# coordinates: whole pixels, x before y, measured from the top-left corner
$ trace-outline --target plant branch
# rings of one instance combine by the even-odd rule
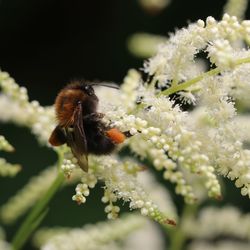
[[[187,89],[187,88],[196,83],[200,81],[206,77],[213,76],[218,74],[222,71],[218,68],[217,68],[210,70],[192,79],[177,85],[173,85],[173,86],[159,93],[158,95],[163,95],[168,96],[179,91]],[[250,57],[245,58],[239,59],[238,59],[235,64],[235,66],[237,66],[246,63],[250,63]]]
[[[183,249],[187,239],[187,237],[185,233],[182,229],[182,222],[188,218],[193,217],[195,213],[196,213],[199,206],[198,204],[193,204],[195,205],[185,205],[184,209],[182,213],[181,220],[176,228],[170,231],[169,229],[170,237],[170,246],[169,250],[178,250]]]

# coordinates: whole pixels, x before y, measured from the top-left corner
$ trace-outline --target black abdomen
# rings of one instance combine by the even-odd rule
[[[110,140],[110,138],[105,135],[105,128],[103,124],[99,121],[91,121],[93,122],[85,123],[84,126],[84,130],[86,135],[88,150],[89,153],[96,154],[96,155],[107,154],[111,153],[115,148],[115,144]]]

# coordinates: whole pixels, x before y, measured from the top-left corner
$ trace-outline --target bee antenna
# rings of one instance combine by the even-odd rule
[[[116,89],[120,89],[118,88],[120,87],[114,84],[110,84],[106,83],[108,84],[98,83],[92,83],[89,85],[94,86],[102,86]]]

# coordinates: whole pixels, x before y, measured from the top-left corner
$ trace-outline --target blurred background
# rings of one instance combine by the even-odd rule
[[[127,45],[128,38],[134,33],[143,32],[165,36],[170,32],[174,32],[176,28],[180,28],[198,19],[204,19],[211,14],[215,19],[220,19],[226,1],[194,0],[185,1],[181,0],[172,0],[169,6],[161,10],[143,8],[136,0],[85,1],[81,0],[0,0],[0,67],[2,71],[6,71],[21,85],[27,87],[31,100],[37,100],[43,105],[52,105],[57,92],[68,82],[72,79],[78,78],[93,81],[108,81],[121,83],[128,69],[142,67],[143,59],[136,57],[129,52]],[[2,204],[28,181],[30,177],[56,161],[56,156],[50,149],[41,147],[27,129],[17,127],[11,124],[0,124],[0,131],[16,149],[16,153],[10,154],[1,153],[9,162],[22,164],[23,170],[14,178],[0,178],[0,204]],[[42,225],[81,226],[86,223],[98,221],[105,219],[104,206],[100,201],[103,192],[101,188],[94,189],[84,206],[78,206],[70,200],[74,192],[74,187],[70,186],[59,193],[52,202],[50,211]],[[249,200],[245,197],[240,196],[240,191],[235,189],[233,181],[226,184],[227,191],[223,201],[207,201],[218,206],[225,204],[233,204],[241,207],[244,212],[249,210]],[[17,223],[6,227],[8,239],[11,239],[22,218]],[[182,198],[173,196],[174,200],[181,210]],[[33,249],[29,244],[25,249]],[[162,180],[160,172],[157,179]],[[249,18],[249,10],[246,15],[246,19]],[[170,184],[169,188],[174,190]]]

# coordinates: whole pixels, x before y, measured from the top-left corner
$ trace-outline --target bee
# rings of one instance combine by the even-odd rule
[[[122,132],[117,129],[118,128],[107,126],[102,120],[105,114],[96,112],[99,100],[95,93],[93,86],[98,84],[90,83],[74,82],[64,87],[58,94],[55,100],[55,108],[58,124],[52,133],[49,139],[49,143],[53,146],[59,146],[66,143],[71,149],[73,155],[77,158],[79,166],[85,171],[88,172],[88,154],[103,155],[111,153],[116,147],[116,145],[121,143],[129,136],[127,132]],[[100,86],[104,86],[114,88],[119,88],[116,86],[103,84]]]

